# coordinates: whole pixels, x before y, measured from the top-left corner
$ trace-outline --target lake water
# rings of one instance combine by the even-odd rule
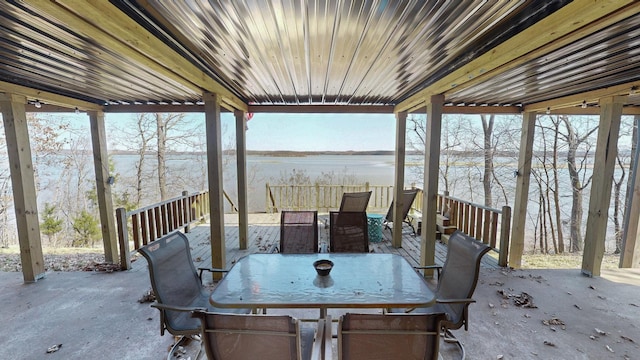
[[[346,179],[351,184],[368,182],[372,185],[394,185],[394,155],[314,155],[295,157],[266,156],[250,155],[247,159],[249,186],[249,212],[263,212],[266,208],[265,183],[278,184],[279,180],[288,178],[293,171],[304,173],[312,183],[324,175],[331,174],[334,179]],[[60,165],[63,161],[54,161],[52,165],[39,167],[39,182],[44,185],[38,195],[39,209],[44,209],[44,203],[70,196],[75,190],[78,194],[71,196],[79,201],[86,201],[83,194],[93,186],[94,173],[91,155],[79,162],[82,170],[63,171]],[[167,160],[169,197],[178,196],[184,190],[191,192],[207,189],[207,176],[206,155],[170,155]],[[481,158],[466,158],[451,167],[449,189],[452,196],[478,203],[483,203],[481,178],[482,168]],[[118,179],[113,188],[114,193],[135,193],[135,167],[137,155],[112,155]],[[512,206],[516,180],[513,175],[517,165],[514,159],[502,158],[497,161],[503,191],[498,186],[494,187],[494,197],[497,203],[503,203],[505,195]],[[155,157],[147,156],[143,184],[147,198],[142,202],[145,206],[158,200],[155,167]],[[409,155],[406,160],[405,185],[422,187],[421,175],[423,158]],[[225,190],[233,199],[237,198],[235,168],[235,158],[225,156],[223,175]],[[534,220],[537,211],[537,189],[533,177],[530,190],[528,237],[533,236]],[[569,218],[571,193],[566,174],[562,174],[565,190],[560,192],[564,222]],[[588,209],[589,191],[584,192],[585,218]],[[613,236],[613,231],[609,231],[608,238]],[[441,181],[440,190],[445,189]],[[612,249],[608,241],[607,250]],[[82,173],[82,180],[77,178]]]

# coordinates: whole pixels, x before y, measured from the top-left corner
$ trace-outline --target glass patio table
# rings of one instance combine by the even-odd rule
[[[435,301],[435,297],[422,276],[400,255],[371,253],[361,254],[339,254],[320,253],[316,254],[252,254],[240,259],[218,284],[211,294],[210,301],[213,306],[223,308],[319,308],[323,318],[328,308],[377,308],[400,307],[424,307],[432,305]],[[318,276],[313,266],[314,260],[328,259],[335,263],[329,276]]]

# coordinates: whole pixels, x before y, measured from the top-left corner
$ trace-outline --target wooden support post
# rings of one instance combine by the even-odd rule
[[[97,197],[99,210],[104,252],[106,262],[114,263],[118,261],[118,244],[111,190],[111,186],[109,183],[109,164],[106,140],[106,133],[103,112],[90,111],[89,114],[91,133],[93,152]]]
[[[116,217],[118,233],[118,240],[120,248],[120,266],[121,270],[127,270],[131,269],[131,258],[130,253],[131,253],[129,245],[128,232],[126,209],[122,208],[116,208]]]
[[[640,180],[639,175],[640,146],[638,146],[638,138],[636,129],[636,138],[634,138],[636,144],[633,165],[631,171],[626,204],[624,227],[624,231],[622,241],[622,250],[619,265],[620,268],[640,268],[640,244],[637,243],[640,236],[640,228],[639,224],[640,218]],[[634,116],[634,125],[637,129],[640,122],[640,115]]]
[[[184,228],[185,233],[189,233],[191,230],[192,213],[189,198],[189,192],[185,190],[186,191],[182,191],[182,197],[181,201],[183,210],[182,208],[183,223],[186,224]]]
[[[404,220],[402,217],[403,202],[404,198],[403,194],[404,184],[405,157],[406,151],[406,126],[407,112],[400,112],[396,114],[396,137],[395,160],[394,194],[393,197],[393,221],[392,242],[392,246],[399,249],[402,245],[402,225]]]
[[[246,156],[246,140],[247,118],[245,112],[238,110],[234,112],[236,120],[236,153],[237,167],[238,211],[239,233],[239,249],[243,250],[247,249],[248,235],[248,188],[247,179]]]
[[[45,276],[44,261],[41,241],[34,173],[25,109],[26,97],[10,94],[0,93],[0,109],[2,113],[13,192],[15,213],[20,249],[21,262],[24,282],[29,283],[35,282]]]
[[[421,235],[421,252],[420,261],[421,265],[431,265],[435,264],[435,252],[437,225],[436,223],[438,186],[440,155],[441,131],[442,116],[444,100],[444,95],[435,95],[427,99],[427,118],[426,122],[424,172],[424,181]],[[433,270],[428,270],[423,274],[427,277],[433,277]]]
[[[205,93],[203,96],[205,111],[206,132],[207,146],[208,172],[209,196],[210,235],[212,267],[217,268],[226,268],[226,255],[224,223],[223,185],[222,162],[221,116],[220,102],[220,98],[217,94]],[[221,278],[220,273],[214,273],[213,277],[216,281]]]
[[[600,104],[601,110],[595,156],[594,168],[599,170],[594,171],[591,184],[589,207],[585,235],[585,245],[583,253],[582,274],[589,276],[599,276],[605,249],[605,242],[613,174],[616,162],[618,141],[622,110],[626,98],[618,96],[601,99]]]
[[[499,245],[500,252],[499,253],[499,258],[498,262],[499,266],[506,267],[508,263],[507,261],[508,257],[509,249],[509,240],[511,221],[511,208],[508,206],[503,206],[501,214],[501,221]]]
[[[526,214],[530,181],[533,143],[535,128],[536,112],[525,112],[523,116],[518,164],[516,175],[517,178],[516,189],[513,211],[513,221],[511,235],[511,242],[509,254],[509,265],[514,268],[521,268],[522,264],[522,256],[524,249],[524,235],[526,223]]]

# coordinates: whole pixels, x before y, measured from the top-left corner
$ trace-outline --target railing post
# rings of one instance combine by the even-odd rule
[[[499,258],[498,262],[500,267],[507,267],[507,262],[509,249],[510,239],[509,239],[511,219],[511,208],[508,206],[503,206],[502,209],[501,225],[500,236],[500,247]]]
[[[191,213],[188,209],[191,207],[187,206],[188,202],[188,195],[189,197],[188,191],[183,191],[182,194],[183,199],[181,201],[183,202],[183,206],[185,209],[183,216],[185,216],[184,223],[185,221],[186,226],[184,226],[184,230],[186,234],[187,233],[191,231],[191,220],[189,216],[187,214]]]
[[[131,269],[131,261],[129,244],[128,235],[127,220],[127,216],[126,209],[122,208],[116,208],[116,214],[117,228],[120,251],[119,258],[120,256],[120,266],[121,270],[127,270]]]

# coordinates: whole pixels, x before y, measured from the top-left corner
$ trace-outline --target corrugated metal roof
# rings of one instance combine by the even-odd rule
[[[119,0],[93,2],[24,0],[0,2],[0,81],[100,104],[151,104],[194,103],[201,101],[203,92],[224,89],[225,95],[255,105],[395,105],[424,89],[568,4],[569,0],[541,1],[531,0],[509,1],[470,0],[466,1],[382,0],[365,1],[319,0],[241,1],[219,0],[164,1],[160,0]],[[634,13],[626,19],[505,72],[498,71],[490,78],[469,87],[448,90],[446,100],[456,104],[524,104],[640,80],[639,50],[640,17]]]
[[[232,1],[219,1],[206,2],[138,1],[138,9],[147,15],[147,26],[153,29],[164,28],[172,39],[180,39],[193,56],[210,66],[215,73],[225,75],[227,83],[252,104],[391,104],[416,91],[430,79],[476,55],[527,24],[557,8],[561,2],[535,1],[427,1],[421,0],[387,1],[288,0],[273,2],[256,0]],[[126,2],[125,10],[130,12],[134,2]]]
[[[519,104],[539,102],[562,96],[566,96],[640,80],[640,14],[637,14],[553,52],[531,60],[518,67],[502,73],[478,85],[459,91],[452,91],[446,99],[454,104],[466,102],[466,99],[472,98],[479,103],[498,104]]]

